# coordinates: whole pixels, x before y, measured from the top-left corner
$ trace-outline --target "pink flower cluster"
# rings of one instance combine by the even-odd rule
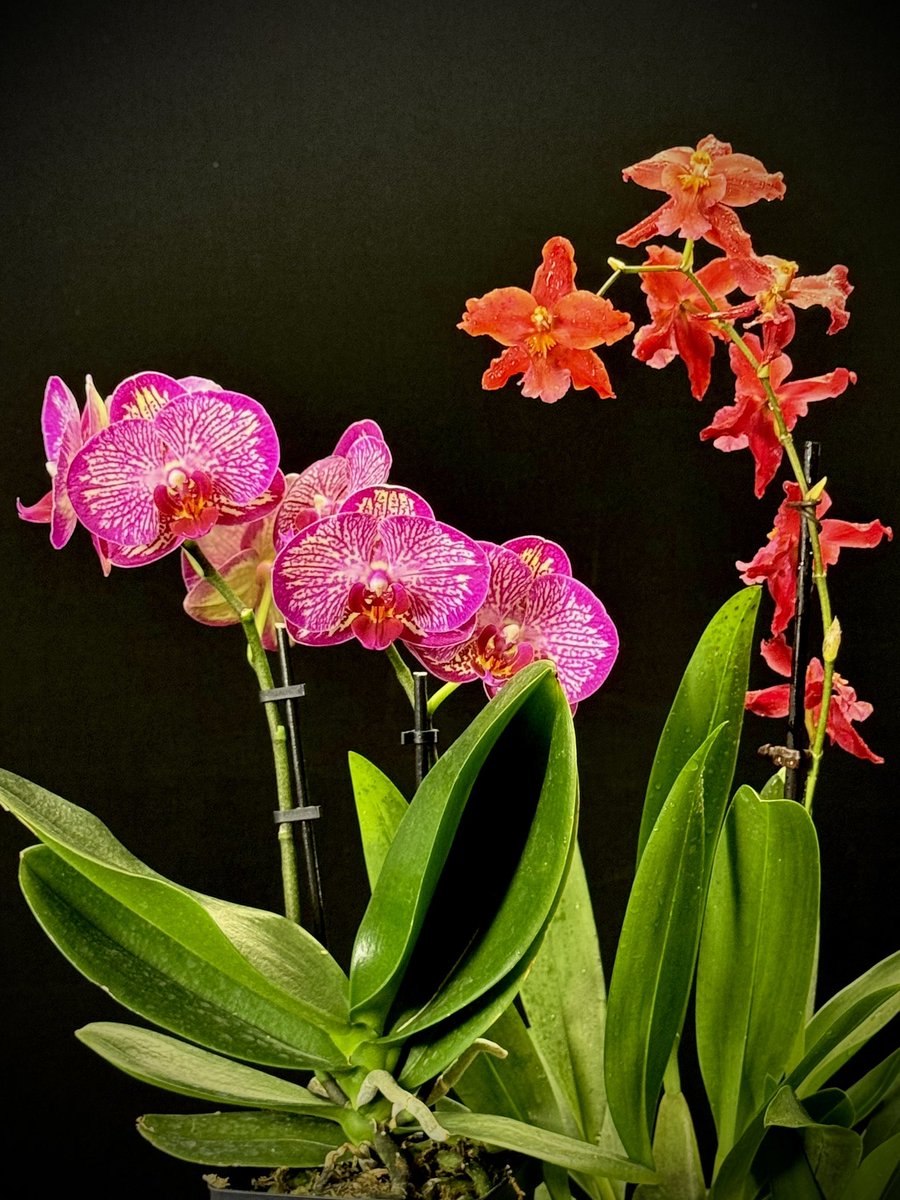
[[[573,709],[604,682],[618,651],[617,633],[601,602],[572,576],[568,559],[560,548],[540,538],[521,538],[500,548],[478,541],[437,518],[424,497],[387,480],[393,459],[378,424],[368,419],[353,423],[340,438],[332,454],[293,475],[279,470],[279,444],[270,417],[256,400],[195,377],[178,380],[156,372],[143,372],[124,380],[105,401],[89,379],[83,413],[63,381],[55,377],[47,383],[42,423],[51,489],[35,506],[18,505],[22,519],[49,523],[52,546],[64,547],[79,522],[90,532],[106,575],[113,567],[146,565],[180,547],[186,612],[199,622],[213,626],[237,623],[236,605],[253,611],[263,647],[274,650],[279,622],[295,643],[323,647],[355,639],[367,649],[383,650],[400,640],[436,676],[461,682],[481,678],[490,696],[529,661],[551,659]],[[192,546],[215,568],[230,596],[197,569]]]

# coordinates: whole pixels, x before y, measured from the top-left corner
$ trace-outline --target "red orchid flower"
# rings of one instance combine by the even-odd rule
[[[781,503],[768,541],[749,562],[736,562],[744,584],[765,583],[775,604],[771,627],[774,636],[786,630],[794,615],[796,604],[796,577],[802,517],[798,504],[801,499],[801,490],[797,482],[787,481],[783,484],[786,497]],[[836,563],[843,547],[871,548],[878,545],[884,536],[892,541],[892,529],[875,520],[862,524],[832,519],[820,520],[819,534],[823,563],[826,568]],[[815,513],[818,519],[830,508],[832,501],[823,490]]]
[[[591,348],[600,344],[613,344],[635,328],[628,314],[617,311],[608,300],[588,291],[574,289],[575,265],[573,244],[559,235],[546,241],[530,293],[518,287],[504,287],[467,301],[465,313],[457,327],[474,336],[488,335],[507,347],[482,376],[482,386],[489,390],[500,388],[513,376],[522,373],[521,394],[551,403],[560,399],[572,386],[579,390],[591,387],[602,398],[614,397],[606,368]]]
[[[696,286],[678,270],[649,272],[641,276],[641,286],[646,295],[651,323],[638,329],[634,339],[634,356],[654,368],[662,368],[678,356],[686,365],[693,396],[700,401],[705,394],[711,378],[711,362],[714,352],[714,336],[723,337],[713,325],[696,318],[709,316],[710,307]],[[714,308],[724,308],[727,294],[738,286],[728,259],[723,257],[713,260],[696,273],[700,282],[713,299]],[[647,247],[647,265],[679,265],[682,256],[670,247],[651,245]]]
[[[623,178],[644,187],[668,193],[670,199],[653,213],[617,238],[618,243],[633,247],[655,236],[669,236],[677,231],[685,239],[704,239],[735,257],[752,256],[751,242],[733,209],[762,200],[781,199],[785,192],[782,173],[768,173],[760,160],[747,155],[733,153],[730,145],[708,135],[699,141],[695,149],[685,146],[674,147],[624,169]]]
[[[755,316],[745,327],[760,326],[763,340],[763,361],[769,362],[792,341],[795,330],[794,308],[807,309],[814,306],[825,307],[831,316],[827,334],[834,334],[845,328],[849,320],[846,305],[847,298],[854,289],[849,282],[847,267],[835,264],[825,275],[798,276],[798,263],[773,256],[733,258],[729,261],[741,289],[754,298],[744,303],[709,315],[730,320]]]
[[[877,763],[883,763],[884,759],[873,752],[852,725],[865,719],[873,713],[873,707],[870,703],[858,700],[855,691],[841,675],[834,671],[826,729],[831,744],[838,746],[855,756]],[[784,684],[748,692],[745,698],[745,708],[758,715],[777,718],[786,718],[789,708],[790,685]],[[809,662],[805,683],[804,704],[807,730],[812,741],[819,718],[822,698],[823,666],[817,657]],[[771,667],[783,675],[791,675],[791,647],[786,644],[783,634],[762,644],[763,656]]]
[[[736,378],[735,404],[721,408],[714,416],[712,423],[699,433],[702,440],[714,439],[715,448],[727,451],[749,448],[755,461],[755,494],[759,499],[779,469],[783,452],[773,416],[768,406],[766,393],[754,367],[736,345],[730,346],[730,363]],[[806,416],[808,403],[841,395],[850,383],[856,383],[857,374],[842,367],[823,375],[804,380],[784,382],[793,367],[788,355],[778,354],[769,365],[769,381],[778,398],[787,429],[792,430],[800,416]],[[744,341],[759,363],[763,360],[763,347],[754,335],[746,335]]]

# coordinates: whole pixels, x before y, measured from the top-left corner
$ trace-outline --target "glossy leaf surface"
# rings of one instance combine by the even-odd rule
[[[297,1167],[321,1166],[327,1154],[343,1143],[344,1135],[339,1125],[309,1116],[275,1112],[225,1113],[215,1112],[195,1115],[147,1114],[138,1119],[137,1130],[159,1150],[180,1159],[224,1168],[238,1166],[271,1168],[276,1166]]]
[[[369,885],[373,890],[390,845],[409,804],[392,782],[379,768],[358,753],[350,753],[349,766]]]

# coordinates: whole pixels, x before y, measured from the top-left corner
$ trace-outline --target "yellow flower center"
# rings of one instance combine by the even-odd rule
[[[773,281],[767,290],[758,294],[756,299],[761,311],[765,313],[774,311],[785,298],[789,292],[799,267],[797,263],[789,260],[780,260],[775,269]]]
[[[553,318],[547,308],[541,305],[537,305],[531,315],[530,320],[536,332],[527,338],[527,347],[531,353],[544,355],[557,343],[551,332]]]
[[[690,171],[683,173],[679,176],[679,182],[686,191],[692,191],[696,193],[710,185],[709,175],[713,160],[711,155],[706,151],[695,151],[690,158]]]

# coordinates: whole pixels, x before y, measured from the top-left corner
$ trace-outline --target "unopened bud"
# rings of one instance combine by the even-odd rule
[[[611,255],[607,260],[608,264],[613,270],[620,271],[625,270],[627,264],[622,260]]]
[[[805,500],[809,502],[817,502],[821,497],[827,482],[827,475],[810,487],[805,496]]]
[[[826,662],[832,663],[836,660],[840,645],[841,639],[841,628],[837,618],[835,617],[824,637],[823,642],[823,657]]]

